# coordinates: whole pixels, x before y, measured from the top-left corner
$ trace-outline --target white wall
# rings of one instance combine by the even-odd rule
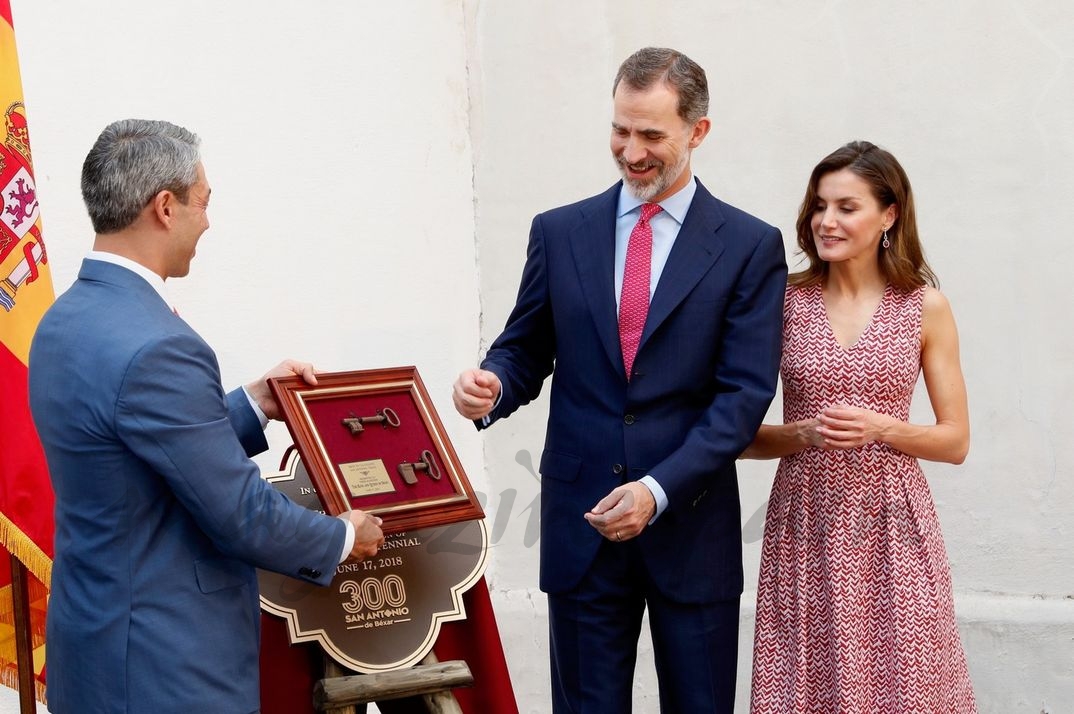
[[[12,0],[45,232],[57,290],[69,285],[93,236],[77,193],[81,160],[104,124],[125,116],[170,119],[200,133],[213,194],[211,220],[190,277],[168,283],[185,316],[217,349],[227,383],[251,379],[286,354],[310,359],[326,370],[417,364],[476,487],[489,496],[493,559],[489,576],[518,699],[524,713],[548,711],[545,605],[536,587],[537,547],[532,540],[538,483],[530,472],[541,451],[547,404],[543,399],[480,437],[450,410],[449,387],[457,371],[476,361],[501,327],[514,299],[530,220],[537,211],[595,194],[617,178],[607,147],[611,80],[620,61],[641,45],[677,46],[709,70],[714,130],[695,156],[694,169],[713,192],[781,227],[790,250],[794,216],[809,170],[823,155],[851,138],[868,138],[894,151],[913,179],[927,252],[958,317],[974,427],[974,448],[963,466],[925,465],[946,535],[963,637],[982,712],[1052,714],[1074,710],[1074,557],[1070,547],[1074,490],[1066,411],[1074,398],[1067,273],[1073,262],[1074,126],[1074,12],[1060,0],[839,3],[644,1],[415,0],[411,2],[194,2],[178,6],[122,0],[90,5],[69,0]],[[775,464],[749,463],[741,471],[748,590],[756,583],[760,522],[748,520],[766,500]],[[748,700],[753,592],[744,597],[739,708]],[[639,661],[638,712],[657,710],[651,655]],[[272,465],[290,439],[277,424],[265,465]],[[931,417],[923,391],[914,418]]]
[[[709,72],[714,130],[693,157],[696,174],[717,194],[781,227],[793,266],[793,223],[809,172],[818,159],[850,139],[867,138],[895,152],[913,180],[926,250],[957,315],[971,403],[974,445],[964,466],[925,465],[946,535],[964,641],[982,712],[1074,712],[1074,557],[1070,548],[1074,491],[1068,407],[1074,397],[1074,349],[1068,313],[1074,303],[1065,282],[1074,254],[1068,228],[1074,221],[1074,79],[1071,75],[1074,10],[1063,2],[735,2],[588,2],[466,2],[474,21],[471,82],[484,347],[497,335],[513,302],[532,214],[600,192],[617,178],[607,147],[611,81],[619,62],[642,45],[666,45],[685,51]],[[539,459],[548,404],[543,400],[498,425],[483,438],[493,490],[516,489],[515,521],[498,543],[495,578],[501,625],[509,652],[546,651],[545,604],[535,587],[538,549],[524,547],[525,515],[538,484],[515,458],[520,451]],[[762,515],[749,520],[766,502],[775,463],[746,463],[741,469],[747,591],[743,598],[738,709],[746,711]],[[525,712],[546,712],[547,666],[539,656],[512,657],[516,689]],[[649,713],[658,707],[651,655],[640,660],[635,710]],[[925,422],[932,417],[923,389],[916,398],[914,418]],[[781,418],[778,399],[768,419]]]
[[[203,236],[190,276],[167,284],[182,314],[217,350],[226,385],[252,380],[287,355],[309,359],[326,371],[416,364],[441,415],[451,417],[450,385],[459,369],[476,355],[479,301],[477,288],[464,17],[460,3],[283,2],[279,1],[155,3],[127,0],[96,3],[15,0],[12,4],[33,153],[51,269],[58,292],[70,284],[94,237],[79,196],[81,162],[102,128],[112,120],[131,116],[172,120],[197,132],[203,140],[203,157],[212,191],[209,231]],[[467,422],[446,418],[447,429],[477,489],[487,490],[478,435]],[[285,426],[274,424],[269,431],[272,448],[260,463],[275,468],[289,439]]]

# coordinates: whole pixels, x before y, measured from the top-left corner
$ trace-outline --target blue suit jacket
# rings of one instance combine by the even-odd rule
[[[595,197],[538,215],[532,224],[527,257],[516,305],[503,332],[491,347],[482,366],[499,375],[503,393],[492,420],[505,417],[537,396],[546,377],[553,373],[549,419],[542,458],[541,587],[547,592],[563,592],[575,587],[595,557],[601,537],[582,516],[617,485],[650,474],[661,484],[669,499],[668,509],[637,539],[649,574],[665,596],[679,602],[707,602],[738,597],[742,589],[740,515],[735,460],[754,436],[774,395],[781,352],[782,306],[787,271],[780,231],[714,198],[700,183],[653,296],[631,379],[627,382],[620,350],[613,275],[616,206],[621,183]]]
[[[241,389],[224,396],[214,352],[186,323],[177,317],[143,279],[122,267],[87,259],[75,284],[57,300],[41,321],[31,347],[29,377],[31,411],[46,454],[56,498],[54,564],[47,627],[49,708],[55,714],[113,712],[249,712],[258,710],[259,600],[255,566],[327,585],[335,571],[345,538],[345,523],[296,506],[261,479],[258,468],[247,456],[267,448],[259,422]]]

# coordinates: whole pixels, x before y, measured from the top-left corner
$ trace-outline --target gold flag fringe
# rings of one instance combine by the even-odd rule
[[[13,667],[4,667],[0,674],[0,684],[11,689],[18,691],[18,670]],[[48,704],[45,700],[45,685],[38,680],[33,680],[33,696],[43,704]]]
[[[30,572],[47,588],[51,589],[51,579],[52,561],[36,543],[22,532],[6,515],[0,512],[0,544],[23,563]]]
[[[19,691],[19,678],[17,668],[12,665],[3,668],[0,672],[0,684],[16,691]],[[41,703],[47,705],[46,696],[46,685],[35,678],[35,698]]]
[[[0,544],[23,563],[27,569],[40,583],[35,587],[31,580],[31,590],[35,590],[43,585],[48,590],[51,586],[52,559],[4,514],[0,512]],[[0,667],[0,684],[17,691],[19,687],[19,673],[13,657],[11,662]],[[34,677],[35,697],[39,702],[47,705],[46,685]],[[44,638],[44,631],[32,632],[33,646],[38,647]],[[32,623],[31,627],[37,630],[43,630],[43,623]],[[36,596],[31,592],[31,600],[41,596],[39,592]],[[9,586],[2,589],[10,591]]]

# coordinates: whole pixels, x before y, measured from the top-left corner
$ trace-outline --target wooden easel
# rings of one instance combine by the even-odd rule
[[[462,710],[451,691],[454,687],[473,686],[473,677],[465,661],[456,660],[440,663],[431,651],[418,665],[404,670],[367,675],[351,674],[325,654],[325,678],[314,684],[314,705],[317,710],[332,714],[355,714],[355,705],[408,697],[421,696],[429,714],[462,714]]]

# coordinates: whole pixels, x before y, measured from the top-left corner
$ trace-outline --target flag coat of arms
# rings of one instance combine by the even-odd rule
[[[44,696],[44,615],[52,564],[53,497],[45,460],[28,408],[27,373],[29,346],[37,324],[55,297],[42,236],[38,201],[9,0],[0,0],[0,195],[0,545],[19,559],[32,575],[30,589],[31,628],[38,699]],[[0,683],[17,688],[15,636],[9,557],[0,552]]]

